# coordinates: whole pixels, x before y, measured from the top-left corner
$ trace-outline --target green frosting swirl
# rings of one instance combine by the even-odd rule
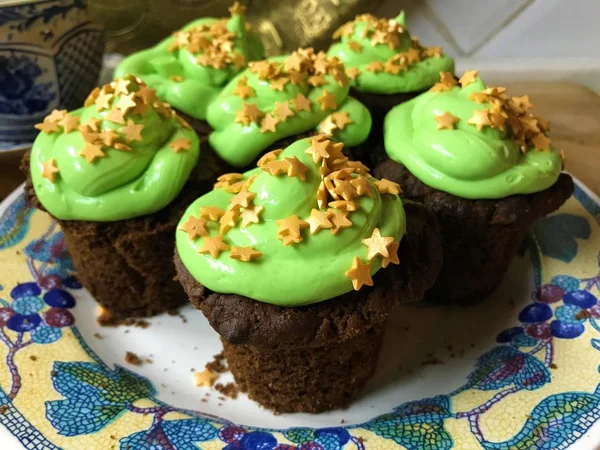
[[[155,103],[156,107],[148,105],[143,114],[136,114],[130,111],[125,115],[125,125],[110,121],[110,113],[125,95],[113,96],[111,109],[106,108],[98,111],[95,104],[72,111],[68,116],[79,119],[81,125],[96,120],[99,129],[95,132],[82,125],[66,132],[62,125],[56,125],[56,131],[39,133],[32,147],[30,171],[35,192],[42,205],[55,217],[63,220],[102,221],[117,221],[153,213],[167,206],[179,193],[188,179],[199,158],[199,140],[195,132],[183,123],[167,105]],[[89,144],[94,144],[101,152],[99,157],[90,162],[80,152]],[[124,126],[144,125],[140,131],[141,139],[127,140]],[[100,133],[115,130],[113,145],[103,145]],[[58,171],[52,180],[44,174],[44,165],[52,164]],[[179,142],[190,148],[176,153],[171,146]],[[131,82],[129,87],[132,93],[141,86]],[[114,146],[126,145],[129,149],[119,150]],[[47,117],[45,123],[53,122],[51,117]],[[135,98],[136,103],[142,103],[141,99]]]
[[[374,194],[373,198],[363,196],[356,200],[360,206],[358,210],[348,214],[353,225],[334,234],[325,228],[311,235],[308,228],[302,229],[302,242],[285,247],[277,237],[278,229],[276,221],[296,215],[301,219],[309,218],[312,208],[317,208],[316,194],[321,180],[319,167],[305,151],[309,146],[309,139],[301,139],[286,148],[278,158],[296,157],[308,168],[305,181],[284,175],[274,176],[257,168],[243,174],[247,178],[257,175],[247,191],[255,193],[254,206],[264,207],[259,221],[244,228],[238,226],[228,231],[222,240],[229,246],[250,246],[263,254],[257,259],[247,262],[232,259],[226,250],[214,259],[210,254],[197,252],[205,240],[201,236],[191,240],[185,231],[178,230],[176,236],[177,250],[185,266],[198,281],[213,291],[221,293],[235,293],[259,301],[287,307],[295,307],[327,300],[353,290],[352,282],[345,274],[356,256],[367,262],[367,248],[361,241],[372,236],[374,228],[379,228],[382,236],[391,236],[398,242],[405,233],[405,213],[401,202],[397,195],[379,194],[373,183],[373,179],[368,178]],[[198,217],[201,206],[219,207],[225,211],[233,195],[221,187],[199,198],[187,209],[179,225],[184,225],[190,216]],[[207,229],[212,237],[219,235],[219,222],[208,222]],[[371,260],[371,275],[381,269],[381,257]]]
[[[247,30],[244,16],[237,14],[228,19],[206,18],[195,20],[186,25],[179,33],[186,32],[216,25],[221,26],[228,32],[233,33],[231,50],[224,55],[238,55],[244,57],[237,66],[226,58],[222,64],[217,63],[217,67],[199,64],[198,57],[204,55],[205,51],[194,48],[190,51],[190,46],[185,43],[189,38],[180,38],[184,42],[181,46],[177,46],[178,34],[165,39],[154,47],[130,55],[116,68],[115,77],[120,77],[131,74],[140,78],[152,88],[156,90],[158,96],[178,110],[198,119],[205,119],[207,106],[219,93],[224,85],[250,62],[264,57],[264,47],[256,34]],[[208,32],[198,31],[196,35],[203,35],[210,39]],[[216,57],[223,59],[223,54]],[[215,59],[211,52],[210,58]]]
[[[392,109],[385,118],[384,131],[385,148],[390,158],[404,165],[418,178],[430,187],[461,197],[471,199],[497,199],[516,194],[527,194],[541,191],[551,186],[557,179],[563,167],[558,150],[550,145],[549,151],[536,150],[529,139],[523,147],[516,141],[507,120],[504,130],[486,125],[480,132],[475,125],[468,123],[477,110],[493,110],[493,103],[479,103],[472,99],[472,94],[480,93],[487,88],[479,78],[464,88],[457,87],[441,92],[427,92]],[[459,119],[454,129],[439,129],[435,117],[448,112]],[[544,138],[545,125],[533,125],[538,137]],[[520,116],[528,122],[539,123],[535,117],[527,113]]]
[[[262,79],[250,70],[246,70],[231,81],[208,107],[206,119],[214,131],[209,137],[210,144],[220,157],[234,167],[243,167],[248,165],[270,146],[280,139],[315,129],[324,120],[333,113],[347,113],[352,122],[341,129],[334,132],[333,137],[348,146],[354,146],[366,141],[371,127],[371,115],[367,108],[360,102],[349,96],[349,83],[336,81],[331,73],[323,75],[325,84],[314,87],[305,82],[295,84],[288,82],[282,90],[271,89],[269,81]],[[248,125],[236,122],[236,113],[242,109],[244,104],[255,104],[264,114],[272,113],[277,102],[289,103],[294,115],[278,122],[274,132],[263,132],[259,123],[253,122]],[[326,92],[335,96],[336,111],[323,110],[317,100]],[[244,99],[233,93],[241,80],[246,80],[246,84],[255,92],[255,96]],[[292,100],[300,94],[304,95],[311,102],[310,111],[296,110]],[[266,60],[271,64],[283,63],[289,56],[280,56]],[[287,72],[284,68],[281,76],[286,76]]]
[[[340,42],[333,44],[328,51],[329,56],[339,58],[347,68],[357,68],[359,72],[358,76],[352,80],[353,87],[360,91],[377,94],[389,94],[406,93],[424,90],[432,86],[438,79],[440,72],[454,72],[454,60],[445,54],[430,55],[431,49],[424,49],[410,35],[406,27],[406,22],[404,12],[394,19],[399,26],[398,32],[393,32],[394,44],[381,43],[373,44],[372,37],[379,23],[388,21],[384,19],[379,19],[367,14],[359,16],[353,21],[343,25],[334,37],[340,36]],[[370,64],[377,63],[384,64],[390,60],[396,58],[413,48],[417,50],[420,61],[400,62],[401,69],[396,73],[381,70],[376,72],[371,71],[367,68]],[[386,22],[382,27],[388,27]],[[360,49],[352,48],[358,45]]]

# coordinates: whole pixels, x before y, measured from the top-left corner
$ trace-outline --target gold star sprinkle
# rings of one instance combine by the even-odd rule
[[[96,86],[91,92],[85,100],[84,103],[84,107],[88,107],[92,105],[94,103],[100,92],[100,88]]]
[[[197,218],[193,216],[189,216],[187,222],[180,226],[178,229],[187,233],[190,240],[196,239],[198,237],[203,237],[208,235],[208,232],[206,228],[207,220],[202,218]]]
[[[301,229],[305,228],[309,226],[308,222],[300,219],[295,215],[293,215],[285,219],[277,220],[276,221],[278,228],[277,238],[283,240],[284,247],[292,243],[298,243],[302,241],[301,233]]]
[[[241,207],[245,208],[249,207],[251,203],[256,196],[256,193],[247,191],[245,187],[236,195],[230,200],[230,209],[235,209]]]
[[[297,95],[292,101],[295,107],[296,112],[302,111],[306,111],[310,112],[311,110],[311,101],[302,94],[298,93]]]
[[[246,117],[248,117],[251,122],[253,122],[258,123],[258,119],[263,115],[262,111],[258,108],[256,104],[245,103],[243,106],[243,110],[242,110]]]
[[[128,87],[130,83],[129,79],[122,78],[120,79],[114,80],[111,84],[114,88],[114,94],[117,95],[121,94],[125,94],[125,95],[129,93]]]
[[[96,159],[101,158],[105,156],[104,152],[102,150],[102,144],[94,144],[86,141],[84,147],[79,154],[84,157],[88,163],[93,163]]]
[[[236,95],[242,98],[243,99],[251,97],[253,97],[256,95],[254,89],[246,84],[241,82],[241,78],[237,85],[232,91],[232,95]]]
[[[233,208],[227,210],[219,220],[220,224],[220,234],[226,234],[228,231],[236,226],[236,222],[240,215],[240,210],[237,208]]]
[[[328,213],[312,208],[310,217],[305,220],[309,225],[310,233],[315,234],[322,229],[329,229],[333,227],[333,223],[329,220]]]
[[[284,162],[288,163],[287,174],[290,177],[297,177],[301,181],[305,181],[306,177],[306,173],[308,169],[296,156],[290,157],[284,158]]]
[[[467,123],[473,125],[477,127],[478,131],[480,131],[486,126],[491,126],[490,115],[490,111],[487,109],[475,109],[473,116],[469,119]]]
[[[349,47],[351,51],[359,53],[361,52],[363,48],[362,45],[357,42],[358,41],[349,40],[348,43],[348,47]]]
[[[538,133],[538,134],[534,136],[531,140],[536,150],[543,151],[548,151],[548,153],[551,149],[550,146],[551,140],[546,136],[542,133]]]
[[[313,138],[311,141],[311,146],[305,150],[305,153],[311,155],[315,163],[320,163],[322,159],[326,159],[330,156],[328,151],[331,145],[331,141],[328,140],[318,141]]]
[[[318,87],[327,84],[327,83],[325,79],[322,75],[313,75],[315,76],[310,76],[307,80],[308,84],[314,87]]]
[[[525,112],[532,108],[533,106],[530,101],[528,95],[524,95],[520,97],[512,97],[512,101],[515,106]]]
[[[381,179],[374,182],[374,183],[381,195],[382,194],[389,194],[398,195],[402,192],[400,186],[396,183],[384,178]]]
[[[246,9],[246,7],[242,5],[237,1],[235,1],[233,5],[228,8],[228,10],[232,16],[235,15],[243,15]]]
[[[280,122],[278,121],[280,120],[269,113],[264,116],[264,117],[261,122],[261,127],[260,129],[262,133],[271,132],[275,132],[276,130],[276,125]]]
[[[37,129],[46,134],[54,133],[59,131],[58,123],[56,122],[44,120],[42,123],[39,123],[34,126]]]
[[[474,82],[475,82],[476,79],[478,75],[478,71],[476,70],[470,70],[472,71],[467,71],[463,73],[463,75],[459,80],[461,87],[465,87]]]
[[[350,181],[351,185],[355,188],[356,191],[359,196],[366,195],[371,198],[375,197],[374,196],[373,188],[366,178],[362,176],[357,176],[359,177],[354,178]]]
[[[191,147],[191,141],[190,139],[182,138],[178,138],[174,140],[169,144],[170,149],[171,147],[175,153],[179,153],[180,152],[189,150]]]
[[[360,74],[360,70],[357,68],[346,68],[345,72],[348,77],[353,80],[355,80]]]
[[[117,142],[113,144],[113,146],[116,150],[125,151],[130,151],[131,149],[131,147],[121,142]]]
[[[98,133],[97,137],[101,140],[103,144],[110,147],[113,146],[115,139],[119,138],[119,134],[116,133],[114,129],[108,129]]]
[[[258,258],[262,256],[261,252],[256,250],[251,247],[238,247],[232,246],[229,255],[230,258],[244,262],[248,262]]]
[[[217,207],[210,207],[206,206],[208,207],[201,207],[200,210],[200,214],[199,214],[201,218],[206,218],[212,221],[217,221],[222,217],[225,212],[225,211]]]
[[[358,210],[359,206],[359,204],[355,202],[351,201],[343,200],[335,200],[337,201],[333,201],[328,204],[329,207],[337,209],[344,212],[353,212]]]
[[[406,59],[409,64],[417,63],[417,62],[421,61],[421,56],[419,50],[413,47],[411,47],[405,54]]]
[[[275,102],[275,108],[272,112],[283,121],[286,121],[288,117],[290,117],[294,115],[294,111],[291,110],[288,102]]]
[[[67,112],[67,110],[59,110],[55,109],[44,119],[50,122],[60,122],[66,116]]]
[[[327,213],[329,219],[333,225],[333,226],[330,230],[333,235],[337,234],[341,230],[352,226],[352,222],[341,212],[337,211],[333,209],[328,209]]]
[[[448,112],[445,112],[444,114],[434,117],[437,122],[437,129],[440,130],[444,129],[451,130],[455,129],[455,125],[460,119]]]
[[[121,124],[125,124],[124,116],[124,112],[123,111],[119,109],[113,108],[106,117],[110,122]]]
[[[125,136],[125,141],[130,142],[136,140],[140,141],[143,139],[141,133],[144,128],[144,124],[136,124],[132,119],[128,119],[127,126],[125,126],[120,129],[121,133]]]
[[[345,276],[351,280],[354,289],[358,291],[364,285],[373,286],[373,281],[370,274],[371,265],[368,263],[363,264],[358,257],[354,257],[351,267],[348,271],[345,272]]]
[[[219,235],[220,236],[211,237],[207,236],[203,237],[203,241],[202,246],[197,252],[201,254],[208,253],[214,258],[218,258],[221,252],[223,252],[229,249],[229,246],[223,242],[223,237]]]
[[[336,124],[333,121],[331,115],[327,116],[319,125],[319,132],[329,135],[333,135],[334,131],[338,128]]]
[[[80,117],[67,114],[66,114],[64,118],[59,122],[62,127],[63,127],[64,133],[68,134],[69,133],[77,129],[79,125],[80,121]]]
[[[286,161],[280,160],[274,160],[266,163],[260,166],[261,170],[262,170],[274,176],[277,176],[288,172],[289,165]]]
[[[110,107],[110,102],[113,97],[113,93],[106,93],[105,91],[101,91],[95,101],[96,109],[98,111],[100,111],[104,109],[109,109]]]
[[[197,372],[194,374],[195,382],[195,387],[211,387],[218,378],[218,374],[213,372],[206,368],[203,372]]]
[[[156,91],[143,84],[139,86],[135,96],[141,98],[144,104],[150,105],[157,101],[158,99],[156,95]]]
[[[130,93],[130,94],[122,96],[121,97],[118,101],[115,106],[115,108],[120,110],[123,111],[124,116],[132,107],[133,109],[136,105],[136,101],[135,103],[134,98],[135,93]]]
[[[376,73],[380,72],[384,70],[384,66],[382,62],[378,61],[376,61],[369,63],[365,68],[365,70],[375,73]]]
[[[273,150],[265,154],[258,160],[257,165],[258,167],[262,167],[264,165],[268,163],[276,160],[283,150],[281,149],[276,149],[278,150]]]
[[[345,200],[349,201],[357,196],[356,190],[354,188],[348,180],[342,180],[340,181],[336,181],[336,186],[334,189],[335,194],[340,197],[341,197]]]
[[[382,257],[382,268],[386,268],[390,263],[398,265],[399,263],[398,251],[400,243],[397,241],[393,241],[395,242],[390,243],[387,248],[389,255],[388,257]]]
[[[41,176],[48,179],[50,182],[54,183],[55,181],[56,176],[59,172],[59,169],[56,167],[54,159],[49,159],[49,160],[43,163],[42,166],[42,172]]]
[[[241,219],[241,228],[245,228],[253,223],[259,223],[260,219],[259,215],[264,210],[263,206],[251,206],[246,208],[242,211],[240,215]]]
[[[391,243],[394,242],[394,238],[381,236],[379,228],[375,228],[372,233],[371,237],[363,239],[362,242],[367,248],[367,258],[369,261],[375,258],[376,256],[389,257],[389,252],[388,248]]]
[[[331,114],[331,119],[340,130],[344,129],[346,125],[353,123],[352,119],[349,117],[349,113],[346,111],[339,111],[341,112],[336,112]]]
[[[285,77],[278,77],[278,78],[270,80],[270,90],[283,91],[285,87],[285,85],[289,82],[289,78]]]

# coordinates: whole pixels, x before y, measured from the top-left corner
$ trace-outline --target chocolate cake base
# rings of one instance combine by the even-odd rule
[[[442,303],[472,304],[484,299],[495,290],[502,280],[529,228],[536,220],[558,209],[572,194],[574,188],[571,176],[562,173],[554,185],[544,191],[527,195],[516,195],[496,200],[471,200],[457,197],[430,187],[421,182],[401,164],[389,160],[376,167],[375,176],[389,179],[400,184],[405,198],[421,202],[436,215],[441,229],[444,263],[436,282],[426,295],[427,299]]]
[[[131,219],[111,222],[96,222],[57,220],[64,234],[65,242],[76,269],[78,279],[102,307],[117,320],[129,317],[147,317],[185,304],[187,297],[180,284],[174,280],[175,272],[171,257],[175,243],[175,229],[186,208],[199,196],[211,190],[216,174],[210,174],[206,164],[203,168],[199,162],[199,170],[195,170],[180,194],[170,205],[155,213]],[[25,192],[27,202],[30,206],[46,211],[38,200],[32,185],[29,169],[29,154],[25,154],[21,168],[27,177]]]
[[[383,330],[390,311],[400,303],[418,301],[433,284],[442,263],[439,230],[435,217],[421,205],[409,203],[405,206],[408,218],[406,235],[402,240],[399,252],[400,266],[393,265],[379,271],[374,275],[374,286],[351,291],[336,298],[306,306],[287,308],[255,301],[242,295],[214,293],[194,279],[176,252],[175,262],[178,278],[195,307],[201,311],[223,340],[225,355],[236,381],[255,400],[267,408],[280,412],[321,412],[346,406],[374,372],[382,340]]]
[[[351,96],[355,98],[365,105],[371,113],[372,119],[372,127],[367,141],[361,145],[348,150],[348,156],[352,159],[360,161],[373,170],[380,163],[388,159],[383,146],[383,127],[385,116],[392,108],[413,98],[426,91],[420,91],[407,93],[391,94],[387,95],[383,94],[376,94],[361,92],[351,87]]]

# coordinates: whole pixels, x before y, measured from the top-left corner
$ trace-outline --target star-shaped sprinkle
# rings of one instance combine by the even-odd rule
[[[213,372],[206,368],[203,372],[197,372],[194,374],[195,384],[196,387],[211,387],[218,378],[218,374]]]
[[[295,107],[295,112],[304,111],[310,112],[311,110],[311,101],[301,93],[298,93],[297,95],[292,101]]]
[[[230,208],[234,209],[241,207],[246,208],[250,206],[253,200],[256,196],[256,193],[247,191],[245,187],[236,195],[230,200]]]
[[[236,222],[240,215],[240,210],[237,208],[231,208],[226,211],[221,217],[219,221],[220,223],[220,234],[226,234],[228,231],[236,226]]]
[[[123,114],[126,114],[130,109],[135,107],[136,105],[134,98],[135,93],[129,93],[131,94],[121,96],[121,97],[117,102],[115,106],[115,108],[120,110],[123,111]]]
[[[308,84],[314,87],[318,87],[327,84],[327,82],[323,76],[321,75],[313,75],[315,76],[310,76],[307,80]]]
[[[358,257],[354,257],[351,267],[348,271],[345,272],[345,276],[351,280],[354,289],[358,291],[364,285],[369,286],[373,286],[373,281],[371,277],[370,272],[371,267],[370,263],[363,263]]]
[[[50,122],[60,122],[66,116],[67,112],[67,110],[61,110],[55,109],[44,119]]]
[[[400,186],[396,183],[384,178],[381,179],[374,182],[375,185],[380,193],[381,194],[387,194],[398,195],[402,192]]]
[[[177,138],[170,143],[169,146],[176,153],[189,150],[191,147],[191,140],[186,138]]]
[[[353,122],[349,115],[348,111],[340,111],[331,114],[331,119],[340,130],[343,130],[345,127]]]
[[[444,129],[451,130],[455,129],[455,125],[460,119],[448,112],[444,112],[446,113],[434,117],[437,122],[437,129],[440,130]]]
[[[201,218],[206,218],[212,221],[217,221],[223,216],[225,212],[224,210],[217,207],[213,207],[205,206],[207,207],[202,207],[200,208],[200,212],[199,214]]]
[[[142,141],[142,135],[141,133],[144,128],[144,124],[136,124],[132,119],[128,119],[127,125],[122,127],[120,130],[123,134],[127,142],[131,142],[135,140]]]
[[[329,135],[333,135],[334,131],[339,128],[337,126],[333,121],[331,115],[329,115],[320,123],[318,128],[320,132]]]
[[[84,148],[80,152],[79,154],[84,157],[88,163],[93,163],[96,159],[101,158],[105,156],[104,152],[102,150],[102,144],[96,144],[88,142],[85,142]]]
[[[77,130],[80,122],[80,117],[67,114],[66,114],[64,118],[59,122],[60,124],[63,128],[65,134],[67,134],[75,130]]]
[[[251,206],[246,208],[240,213],[241,223],[241,228],[245,228],[251,224],[260,222],[260,213],[264,210],[263,206],[255,205],[257,206]]]
[[[285,87],[285,85],[289,82],[289,78],[285,77],[279,77],[270,80],[270,89],[272,90],[279,91],[283,91]]]
[[[475,82],[478,75],[478,71],[476,70],[470,70],[472,71],[467,71],[463,73],[462,77],[459,80],[459,84],[463,87],[465,87],[474,82]]]
[[[110,147],[113,146],[115,139],[119,138],[119,134],[113,129],[108,129],[98,133],[97,137],[101,140],[103,144]]]
[[[261,167],[269,162],[277,160],[278,156],[280,155],[283,150],[281,149],[276,149],[278,150],[273,150],[265,154],[258,160],[257,165],[259,167]]]
[[[260,166],[261,170],[262,170],[274,176],[277,176],[288,172],[289,165],[286,161],[280,160],[274,160],[266,163]]]
[[[532,108],[533,106],[531,103],[528,95],[524,95],[520,97],[512,97],[511,101],[512,100],[513,104],[523,111],[525,112]]]
[[[316,195],[317,203],[317,204],[320,209],[322,209],[326,206],[328,197],[327,198],[328,193],[323,181],[319,184]]]
[[[349,67],[351,68],[346,68],[345,72],[348,77],[353,80],[355,80],[360,74],[360,69],[359,69],[355,67]]]
[[[125,124],[124,113],[125,112],[119,109],[113,108],[106,117],[110,122],[121,124]]]
[[[385,237],[381,235],[379,228],[375,228],[372,233],[371,237],[363,239],[362,242],[367,248],[367,259],[371,260],[378,256],[389,257],[389,252],[388,248],[390,244],[394,242],[394,237]]]
[[[357,176],[359,177],[353,178],[350,182],[354,188],[359,197],[360,196],[366,195],[371,198],[375,197],[372,185],[368,182],[366,178],[362,176]]]
[[[256,250],[251,247],[240,247],[232,246],[230,250],[229,256],[230,258],[244,262],[248,262],[258,258],[262,256],[261,252]]]
[[[313,138],[311,141],[311,146],[305,150],[305,153],[311,155],[315,163],[320,163],[322,159],[326,159],[330,156],[328,151],[331,145],[331,141],[327,140],[317,141]]]
[[[41,123],[39,123],[34,126],[37,129],[46,134],[54,133],[59,131],[59,127],[57,122],[45,120]]]
[[[305,74],[302,73],[297,71],[292,70],[287,72],[287,74],[292,84],[297,85],[304,84],[305,80]]]
[[[324,229],[329,229],[333,227],[333,223],[329,220],[328,213],[312,208],[310,217],[305,220],[309,225],[309,227],[311,234],[316,234],[319,230]]]
[[[549,138],[542,133],[538,133],[538,134],[534,136],[531,140],[536,150],[543,151],[550,151],[551,149],[550,147],[551,141]]]
[[[106,92],[102,90],[99,94],[95,101],[96,109],[98,111],[100,111],[104,109],[110,109],[110,102],[113,97],[113,93],[106,93]]]
[[[129,91],[128,87],[131,81],[128,79],[123,78],[115,80],[110,84],[113,86],[115,95],[123,94],[125,95],[129,93]]]
[[[50,159],[48,160],[42,164],[42,172],[41,176],[48,179],[50,182],[54,183],[55,181],[56,176],[59,172],[59,170],[56,166],[55,161],[54,159]]]
[[[400,243],[397,241],[393,241],[395,242],[390,243],[387,248],[389,255],[388,257],[382,257],[382,268],[386,268],[390,263],[398,265],[400,263],[398,255],[398,251]]]
[[[335,194],[341,197],[345,200],[349,201],[357,196],[357,192],[352,185],[349,180],[343,180],[339,181],[334,189]]]
[[[361,44],[356,41],[350,40],[348,42],[348,47],[349,47],[351,51],[359,53],[361,52],[363,48]]]
[[[232,90],[232,95],[236,95],[242,98],[243,99],[247,98],[254,97],[256,94],[253,88],[244,83],[241,83],[239,80],[238,83],[236,87]]]
[[[187,233],[190,240],[196,239],[198,237],[203,237],[208,235],[208,232],[206,228],[207,220],[203,218],[198,218],[193,216],[189,216],[188,220],[182,225],[178,229]]]
[[[113,148],[117,149],[115,150],[126,151],[130,151],[131,149],[131,147],[121,142],[116,142],[113,144]]]
[[[235,15],[243,15],[246,9],[246,7],[241,4],[237,1],[235,1],[232,6],[229,7],[228,10],[232,16]]]
[[[136,93],[136,97],[141,98],[144,104],[150,105],[157,101],[158,99],[156,95],[156,91],[144,85],[140,85]]]
[[[284,247],[293,242],[298,243],[302,241],[301,233],[301,229],[305,228],[309,226],[308,222],[305,221],[298,218],[297,215],[293,215],[285,219],[275,220],[278,227],[278,231],[277,238],[283,240]],[[285,239],[287,237],[290,239]]]
[[[343,213],[333,209],[328,209],[327,213],[329,219],[333,225],[333,226],[330,230],[333,235],[337,234],[340,231],[345,228],[348,228],[352,226],[352,223]]]
[[[421,56],[419,50],[413,47],[412,47],[407,51],[405,52],[405,56],[408,63],[411,64],[419,62],[421,60]]]
[[[475,109],[472,117],[468,121],[467,123],[476,126],[478,131],[480,131],[486,126],[491,126],[490,115],[490,111],[487,109]]]
[[[295,112],[290,109],[289,104],[288,102],[275,102],[275,109],[273,110],[273,114],[283,121],[286,121],[288,117],[294,116]]]
[[[203,241],[202,245],[200,249],[198,249],[198,253],[205,254],[203,253],[208,253],[214,258],[218,258],[221,252],[223,252],[229,249],[229,246],[223,242],[223,236],[219,236],[211,237],[207,236],[203,237]]]
[[[284,158],[284,162],[288,163],[287,174],[290,177],[297,177],[300,181],[305,181],[306,177],[306,173],[308,169],[296,156],[288,157]]]
[[[328,109],[332,109],[334,110],[337,108],[335,95],[330,93],[326,90],[324,90],[321,96],[317,98],[318,103],[319,102],[321,109],[322,110],[324,111]]]
[[[286,57],[285,63],[286,71],[292,71],[290,70],[298,71],[298,72],[302,71],[303,58],[300,56],[298,52],[293,52],[287,59]]]
[[[384,70],[384,66],[382,62],[380,61],[374,61],[370,63],[365,67],[365,70],[375,73],[381,72]]]
[[[262,133],[270,132],[274,132],[276,131],[276,127],[280,120],[269,113],[264,116],[264,117],[261,122],[261,127],[260,129]]]
[[[343,200],[337,200],[329,203],[328,206],[344,212],[353,212],[358,210],[359,206],[359,204],[355,202],[351,201]]]
[[[245,103],[242,110],[246,117],[248,117],[251,122],[255,122],[257,123],[259,118],[263,115],[262,111],[258,108],[256,104],[246,103]]]
[[[94,103],[100,92],[100,88],[96,86],[91,92],[85,100],[84,103],[84,107],[88,107],[92,105]]]

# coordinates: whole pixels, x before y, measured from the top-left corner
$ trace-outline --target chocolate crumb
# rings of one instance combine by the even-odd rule
[[[347,423],[346,422],[346,420],[342,419],[340,423],[343,424]]]
[[[221,407],[222,405],[222,403],[218,403],[218,406]]]
[[[205,368],[215,373],[225,373],[228,369],[225,362],[225,357],[223,352],[213,356],[213,360],[205,365]]]
[[[123,332],[126,334],[127,334],[131,331],[127,329]]]
[[[206,403],[209,401],[205,398],[203,398],[202,397],[201,402]]]
[[[555,363],[551,363],[550,366],[551,369],[557,369],[558,367]]]
[[[58,376],[57,375],[57,372],[54,370],[51,371],[51,376],[54,377]]]
[[[29,355],[31,356],[29,357],[31,361],[36,361],[38,359],[37,356],[33,355]]]
[[[146,321],[147,320],[140,319],[135,322],[134,325],[136,327],[144,329],[148,328],[150,326],[150,322]]]
[[[428,359],[421,362],[422,367],[423,366],[430,365],[442,365],[444,364],[442,361],[435,357],[432,357]]]
[[[7,405],[4,405],[0,406],[0,414],[5,414],[7,412],[8,408],[8,406]]]
[[[138,366],[142,365],[143,363],[142,359],[136,354],[132,352],[128,351],[127,351],[124,358],[126,362],[133,365]]]
[[[160,386],[164,388],[168,387],[168,385],[164,383],[159,384],[162,385]]]
[[[196,371],[194,367],[192,367],[191,369],[190,367],[190,372],[195,372]]]
[[[99,340],[103,339],[103,337],[100,333],[96,332],[93,336],[97,339],[99,339]]]
[[[168,310],[167,313],[169,316],[177,316],[179,313],[179,311],[177,310]]]
[[[113,440],[117,438],[113,435],[110,435],[109,438]]]
[[[149,358],[147,358],[143,361],[146,363],[151,364],[153,363],[153,360]]]

